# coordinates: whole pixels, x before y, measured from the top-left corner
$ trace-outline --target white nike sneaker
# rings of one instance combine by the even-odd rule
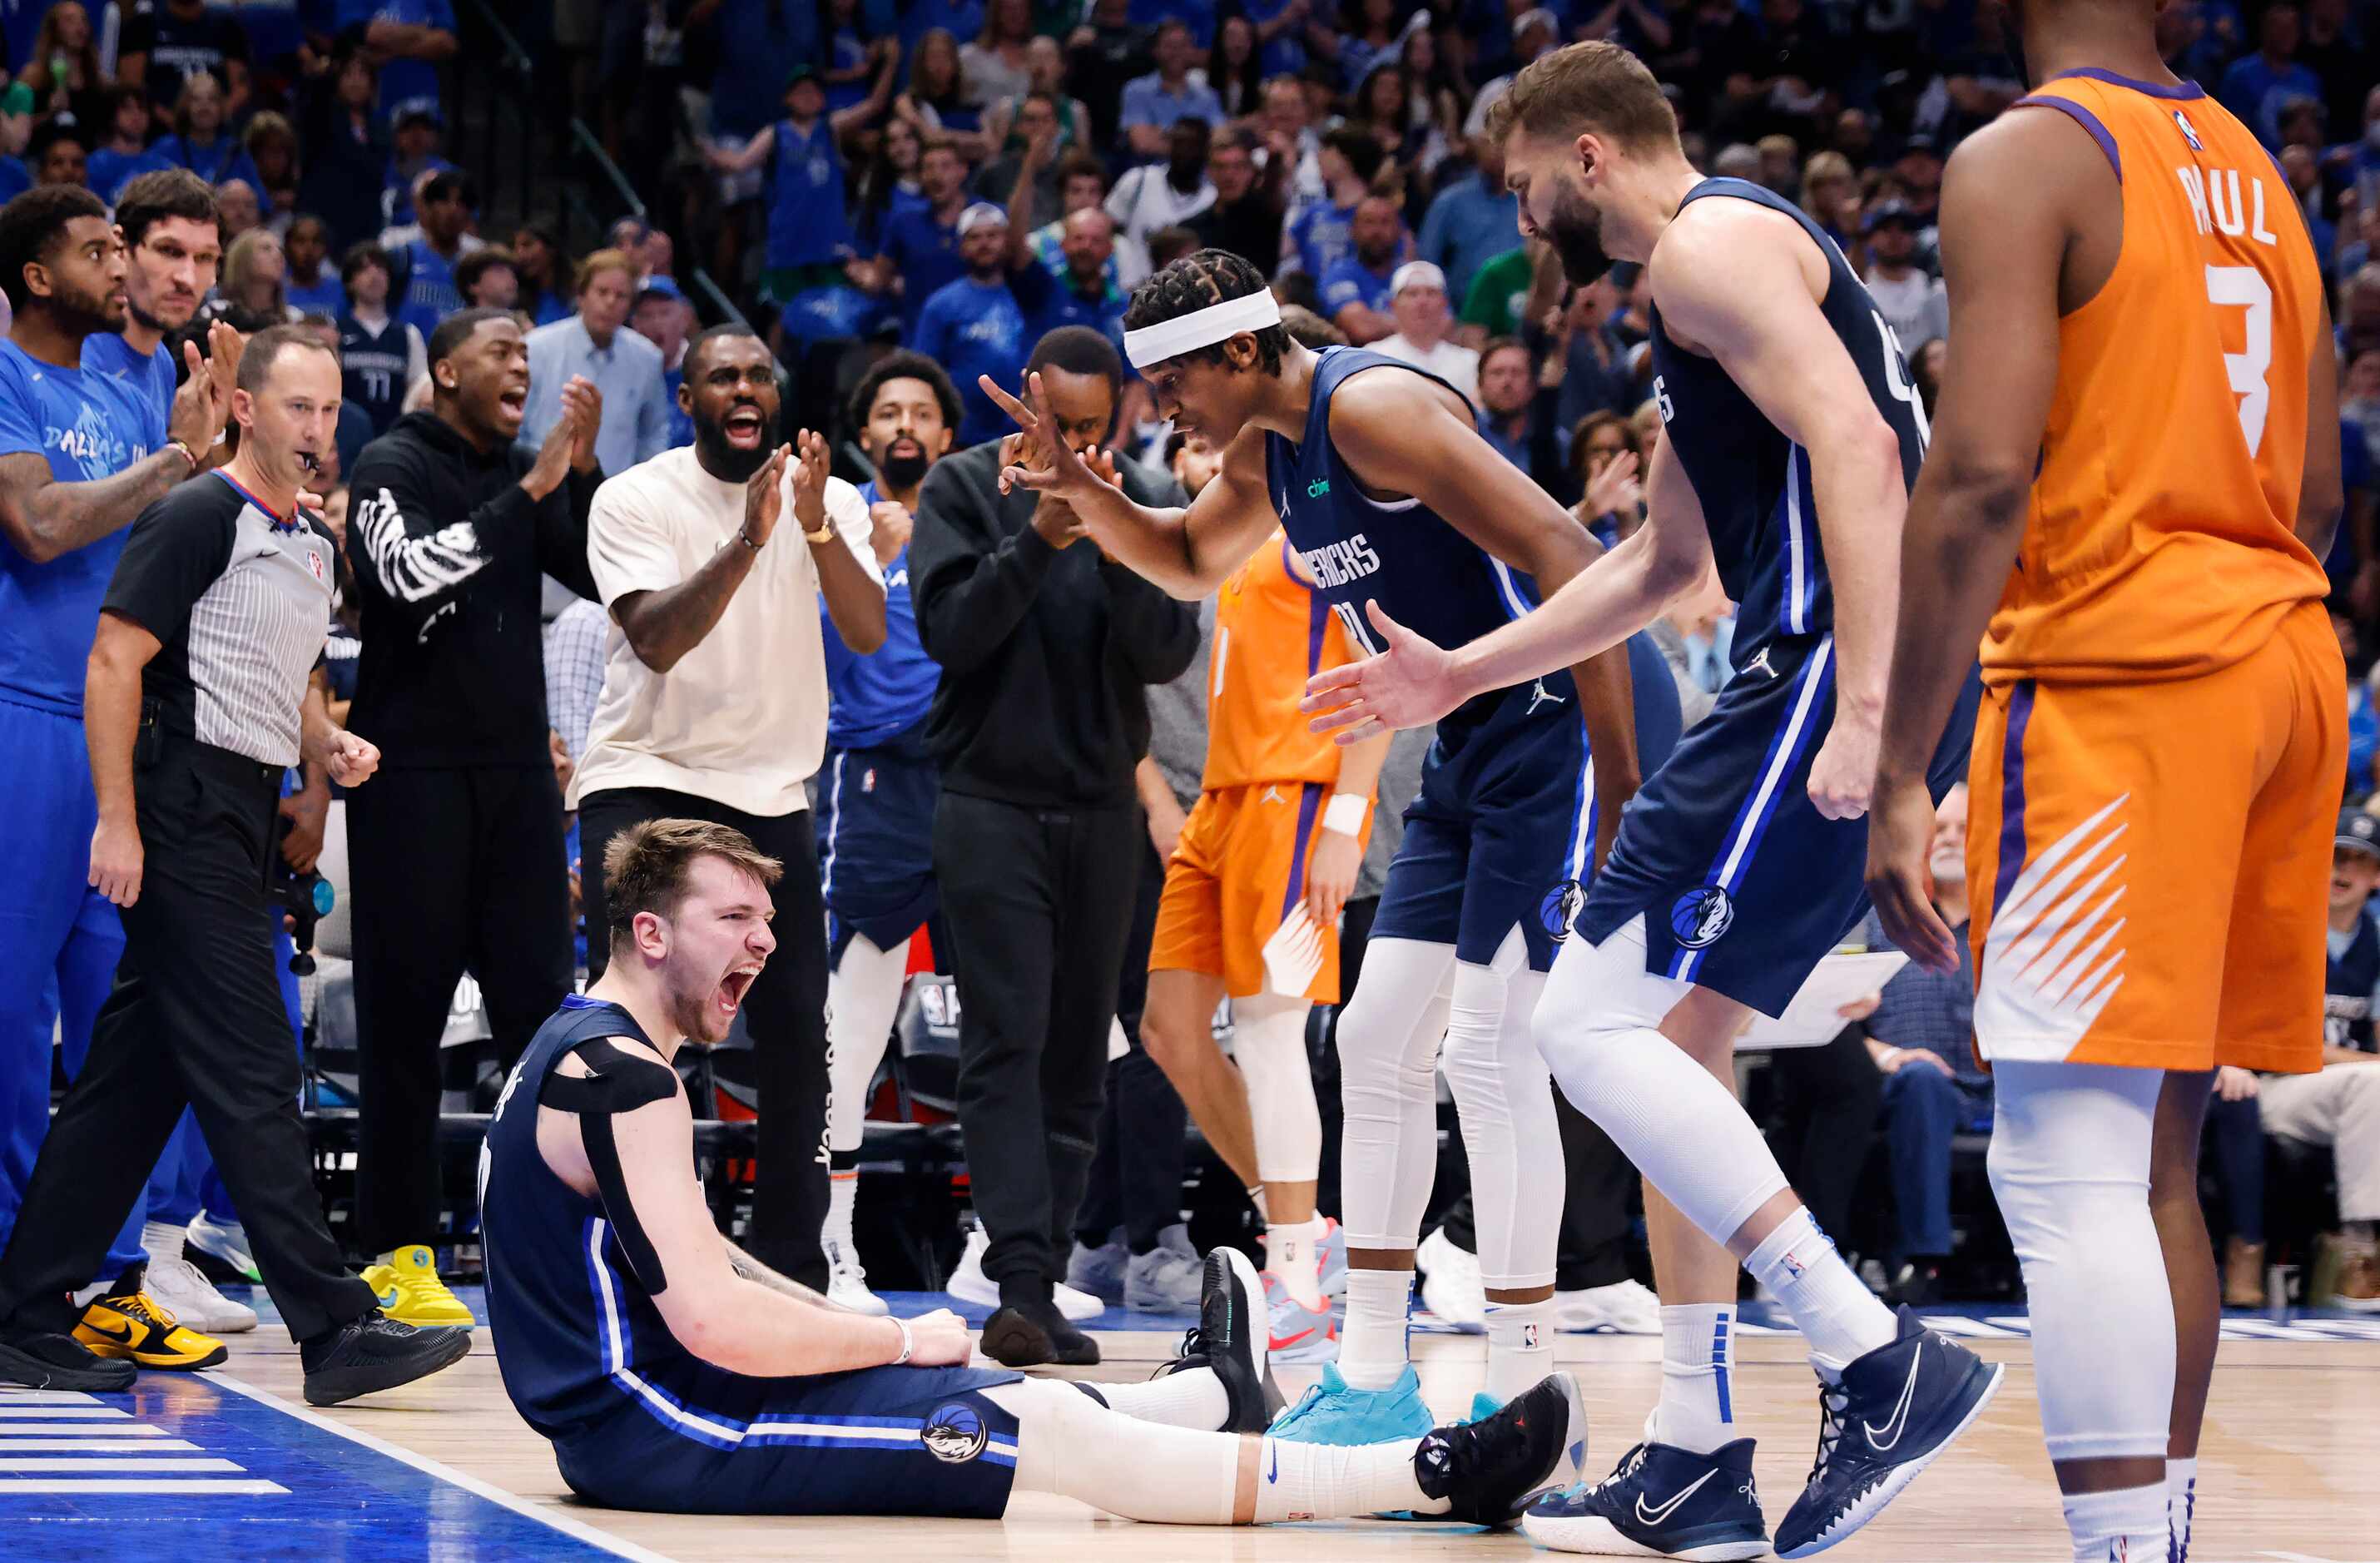
[[[1556,1290],[1553,1299],[1557,1329],[1568,1332],[1607,1332],[1624,1335],[1659,1335],[1662,1328],[1658,1300],[1654,1292],[1631,1278],[1608,1285],[1572,1291]]]
[[[889,1315],[889,1304],[868,1287],[866,1272],[854,1249],[848,1248],[837,1240],[829,1239],[823,1244],[830,1266],[830,1282],[827,1293],[830,1302],[860,1314],[880,1316]]]
[[[214,1336],[255,1330],[259,1321],[255,1310],[218,1291],[193,1265],[179,1256],[152,1254],[144,1290],[186,1325],[202,1334]]]
[[[984,1273],[982,1264],[990,1241],[981,1227],[969,1228],[964,1253],[945,1289],[950,1295],[982,1306],[997,1308],[1001,1302],[998,1285]],[[1099,1299],[1062,1282],[1053,1286],[1053,1299],[1063,1318],[1080,1323],[1106,1312],[1107,1304]]]
[[[1456,1246],[1440,1227],[1422,1241],[1415,1253],[1415,1264],[1421,1272],[1420,1293],[1424,1306],[1444,1323],[1468,1333],[1484,1333],[1486,1299],[1477,1256]]]
[[[181,1255],[196,1264],[203,1273],[222,1272],[215,1278],[227,1282],[244,1281],[252,1284],[262,1284],[242,1224],[212,1222],[202,1209],[188,1224]]]

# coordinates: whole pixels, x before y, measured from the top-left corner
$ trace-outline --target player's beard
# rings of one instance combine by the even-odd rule
[[[921,445],[909,441],[911,454],[888,454],[879,466],[880,474],[890,488],[901,491],[912,491],[920,483],[931,462]]]
[[[771,457],[777,446],[777,422],[774,417],[766,418],[760,440],[748,451],[729,443],[722,422],[697,421],[696,435],[701,464],[706,470],[724,482],[746,482]]]
[[[1568,184],[1557,187],[1553,213],[1545,232],[1562,263],[1566,281],[1574,287],[1586,285],[1604,276],[1614,262],[1605,248],[1600,236],[1600,212]]]

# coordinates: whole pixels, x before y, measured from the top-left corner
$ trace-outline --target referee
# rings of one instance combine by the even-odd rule
[[[60,1389],[123,1389],[137,1371],[110,1336],[78,1324],[67,1292],[92,1274],[186,1106],[191,1107],[246,1225],[264,1282],[302,1354],[307,1400],[325,1405],[404,1383],[450,1364],[468,1351],[468,1328],[417,1329],[382,1317],[370,1289],[345,1269],[312,1185],[310,1155],[297,1105],[301,1081],[276,980],[263,891],[282,771],[303,757],[351,788],[370,776],[380,758],[373,745],[332,726],[309,676],[326,639],[334,573],[332,539],[296,506],[300,487],[330,449],[341,398],[338,361],[306,328],[282,325],[257,333],[243,353],[230,407],[243,436],[229,466],[175,489],[137,520],[107,589],[87,671],[84,720],[99,815],[91,847],[91,883],[121,909],[127,945],[84,1066],[53,1122],[0,1267],[0,1380]]]

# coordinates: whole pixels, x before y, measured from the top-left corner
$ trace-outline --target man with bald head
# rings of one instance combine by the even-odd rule
[[[1399,329],[1391,311],[1393,265],[1407,238],[1397,204],[1387,197],[1366,196],[1355,207],[1350,231],[1354,252],[1326,271],[1318,283],[1323,313],[1343,331],[1356,346],[1366,345],[1390,336]]]

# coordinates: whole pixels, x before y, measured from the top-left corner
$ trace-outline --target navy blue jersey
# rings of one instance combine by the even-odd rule
[[[401,414],[410,370],[410,342],[405,323],[392,316],[377,332],[347,313],[337,318],[345,403],[361,407],[371,420],[374,437],[386,432]]]
[[[846,212],[844,165],[829,120],[822,115],[805,134],[789,118],[778,120],[773,127],[771,166],[771,207],[767,224],[766,264],[773,268],[826,263],[847,259],[855,253],[854,236]]]
[[[1739,606],[1732,660],[1739,672],[1777,636],[1822,636],[1833,627],[1830,580],[1816,515],[1807,454],[1767,419],[1716,359],[1683,350],[1668,335],[1655,309],[1651,333],[1655,395],[1670,442],[1700,501],[1722,587]],[[1900,440],[1904,483],[1913,486],[1929,436],[1924,407],[1910,382],[1901,348],[1870,296],[1830,237],[1795,205],[1760,186],[1733,178],[1710,178],[1693,188],[1682,204],[1711,198],[1741,199],[1785,213],[1807,231],[1826,259],[1829,279],[1822,311],[1861,372],[1871,400]]]
[[[1523,615],[1538,603],[1534,579],[1495,559],[1415,497],[1387,502],[1369,498],[1336,452],[1329,433],[1329,407],[1335,390],[1354,374],[1380,367],[1445,382],[1419,369],[1369,349],[1333,346],[1319,352],[1304,439],[1293,442],[1278,434],[1267,434],[1268,485],[1289,539],[1310,566],[1318,594],[1330,603],[1353,644],[1366,655],[1384,649],[1362,605],[1374,599],[1391,618],[1442,648],[1461,647]],[[1503,697],[1489,691],[1466,702],[1440,722],[1441,737],[1463,733],[1486,720]],[[1538,681],[1552,697],[1568,702],[1573,693],[1568,672],[1561,671]]]
[[[2328,955],[2326,967],[2325,1039],[2326,1045],[2375,1051],[2373,1003],[2375,988],[2380,988],[2380,929],[2368,910],[2360,915],[2343,951]]]

